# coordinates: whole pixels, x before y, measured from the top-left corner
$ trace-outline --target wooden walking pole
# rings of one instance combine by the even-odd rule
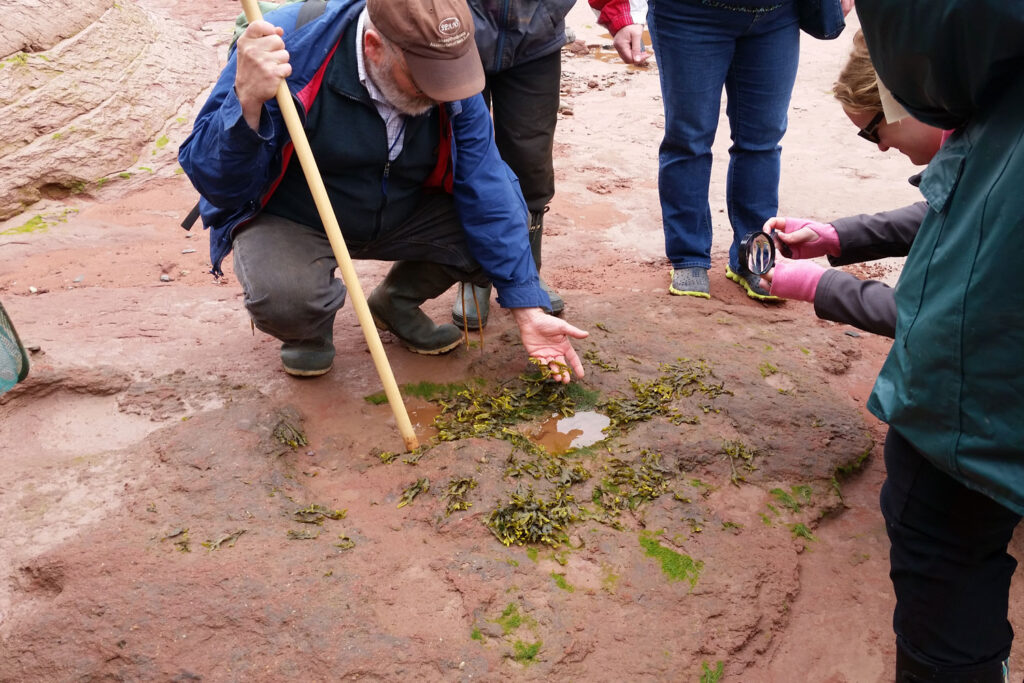
[[[277,101],[327,235],[364,335],[407,450],[411,451],[418,447],[418,441],[413,429],[402,398],[368,307],[367,301],[360,285],[338,223],[286,81],[282,80],[276,94]],[[263,19],[257,0],[241,0],[248,23]]]

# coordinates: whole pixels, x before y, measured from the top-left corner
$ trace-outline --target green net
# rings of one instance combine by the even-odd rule
[[[24,348],[5,309],[0,303],[0,394],[7,391],[26,377],[29,371],[29,361]]]

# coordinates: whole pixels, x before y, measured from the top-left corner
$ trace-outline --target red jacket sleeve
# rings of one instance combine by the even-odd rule
[[[629,0],[588,0],[591,7],[598,13],[598,23],[608,29],[612,36],[625,26],[635,23],[632,18]]]

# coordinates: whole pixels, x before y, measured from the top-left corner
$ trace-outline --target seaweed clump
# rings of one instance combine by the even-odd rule
[[[592,501],[613,516],[618,516],[622,510],[635,510],[643,503],[653,501],[670,490],[670,481],[671,471],[661,464],[661,454],[642,449],[638,463],[630,463],[614,457],[605,466],[606,476],[593,488]]]
[[[441,410],[435,421],[438,432],[437,439],[442,442],[478,437],[504,440],[529,453],[535,453],[543,450],[513,427],[556,409],[563,417],[569,417],[588,403],[593,404],[594,396],[577,385],[549,382],[550,371],[545,367],[538,372],[521,376],[515,381],[505,385],[494,395],[473,387],[462,388],[449,398],[437,399]]]
[[[554,548],[568,541],[567,529],[570,522],[580,520],[580,512],[571,493],[564,487],[556,487],[548,500],[538,496],[530,486],[524,491],[521,486],[511,494],[508,503],[492,511],[485,523],[495,537],[506,546],[542,543]]]
[[[445,501],[446,516],[450,516],[453,512],[466,510],[473,505],[466,498],[467,494],[478,485],[477,481],[471,477],[458,477],[448,483],[443,494]]]
[[[695,416],[685,416],[670,406],[674,401],[700,393],[709,401],[698,406],[705,413],[716,410],[709,402],[723,394],[732,394],[724,388],[724,383],[716,384],[706,380],[713,375],[710,369],[704,361],[681,358],[673,362],[660,365],[661,374],[657,379],[646,381],[635,378],[628,379],[635,395],[631,398],[611,398],[599,406],[612,422],[606,430],[611,435],[623,433],[635,423],[647,421],[657,416],[666,416],[675,424],[686,423],[695,424],[699,419]]]

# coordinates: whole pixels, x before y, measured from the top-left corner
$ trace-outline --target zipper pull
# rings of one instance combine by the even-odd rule
[[[382,179],[381,186],[382,195],[383,194],[385,198],[387,194],[387,183],[389,175],[390,165],[390,160],[385,163]]]

